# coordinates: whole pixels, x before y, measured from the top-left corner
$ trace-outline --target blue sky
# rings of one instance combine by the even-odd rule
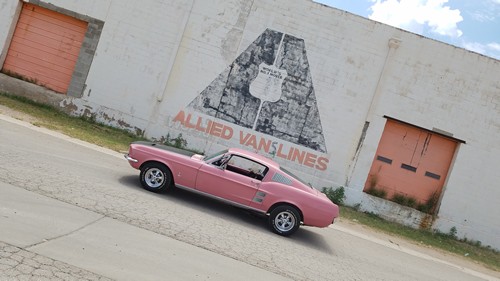
[[[500,60],[500,0],[313,0],[321,3],[390,25],[463,48],[495,58]]]

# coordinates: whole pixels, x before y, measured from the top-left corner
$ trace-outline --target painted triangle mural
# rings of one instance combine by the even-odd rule
[[[214,80],[188,106],[201,113],[287,141],[321,152],[326,153],[326,148],[312,80],[306,53],[304,40],[278,31],[267,29]]]

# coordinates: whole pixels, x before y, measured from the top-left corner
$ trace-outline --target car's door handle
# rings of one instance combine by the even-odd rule
[[[250,181],[252,184],[257,186],[260,185],[260,181],[250,180]]]

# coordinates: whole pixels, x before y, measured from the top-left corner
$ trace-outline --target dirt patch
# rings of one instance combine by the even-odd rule
[[[40,121],[39,119],[32,116],[28,114],[18,111],[12,109],[3,105],[0,105],[0,114],[6,115],[19,120],[27,122],[31,124],[35,124]]]

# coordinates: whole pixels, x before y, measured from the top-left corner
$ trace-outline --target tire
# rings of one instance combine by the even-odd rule
[[[289,236],[296,232],[300,225],[300,216],[299,212],[295,207],[287,205],[279,205],[273,209],[270,213],[269,220],[269,226],[274,233],[284,236]]]
[[[141,168],[140,177],[140,181],[143,188],[149,191],[157,193],[161,193],[165,192],[171,188],[172,184],[172,176],[170,171],[165,165],[158,163],[147,163]]]

